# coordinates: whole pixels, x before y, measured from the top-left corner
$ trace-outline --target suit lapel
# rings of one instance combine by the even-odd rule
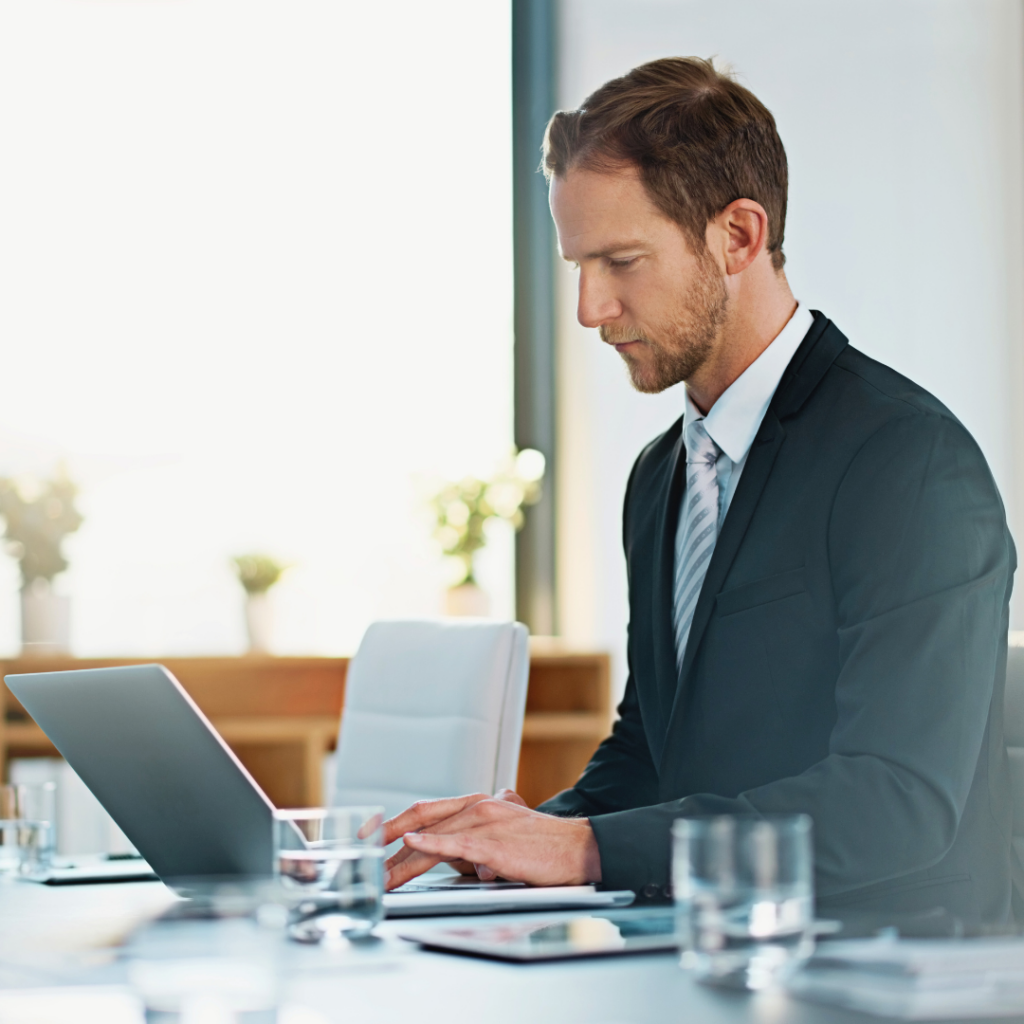
[[[773,412],[770,408],[765,416],[748,456],[741,478],[710,561],[694,613],[684,663],[679,676],[679,683],[684,683],[689,676],[715,601],[743,539],[784,438],[784,430]],[[678,685],[675,704],[683,687]]]
[[[654,631],[655,661],[660,710],[659,728],[648,735],[655,764],[660,763],[673,720],[679,715],[686,682],[716,599],[745,533],[784,437],[784,432],[770,409],[755,440],[710,562],[694,613],[683,668],[678,670],[675,650],[673,593],[676,531],[685,479],[686,458],[681,435],[672,451],[667,499],[662,502],[658,524],[654,580]]]
[[[670,711],[665,717],[665,731],[660,737],[659,750],[653,751],[659,765],[665,751],[665,739],[684,710],[689,679],[716,600],[743,540],[785,437],[781,418],[795,413],[811,393],[847,343],[847,339],[819,312],[814,311],[814,323],[783,376],[757,433],[710,562],[694,613],[683,665],[675,679]],[[673,485],[667,510],[678,513],[682,481],[675,466],[672,477]],[[672,563],[670,559],[668,601],[670,637],[672,612],[671,579]],[[659,688],[663,685],[662,670],[659,662],[658,678]]]
[[[658,718],[659,727],[649,736],[658,747],[653,751],[655,763],[659,759],[678,682],[673,619],[673,591],[675,556],[675,536],[686,475],[686,459],[680,420],[680,432],[669,458],[668,488],[660,504],[654,553],[653,596],[654,621],[653,626],[654,656],[660,714]]]

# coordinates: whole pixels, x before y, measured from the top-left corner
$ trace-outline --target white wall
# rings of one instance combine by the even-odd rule
[[[828,314],[858,347],[928,387],[963,420],[984,449],[1007,504],[1016,537],[1024,537],[1022,298],[1022,192],[1024,188],[1024,21],[1019,0],[589,0],[562,0],[560,106],[576,107],[594,87],[644,61],[667,55],[715,56],[733,68],[774,113],[790,160],[790,200],[786,237],[787,273],[799,300]],[[575,322],[575,275],[566,268],[560,278],[560,615],[567,636],[615,651],[618,683],[625,682],[626,583],[620,540],[621,501],[630,465],[642,446],[682,413],[679,387],[654,398],[633,393],[617,356]],[[1024,625],[1017,601],[1014,622]]]

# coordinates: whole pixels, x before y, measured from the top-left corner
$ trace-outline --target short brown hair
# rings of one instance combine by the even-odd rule
[[[653,203],[667,216],[680,225],[698,252],[704,251],[707,223],[719,212],[739,197],[754,200],[764,207],[768,220],[768,250],[776,271],[784,265],[783,243],[787,200],[788,172],[786,155],[771,112],[732,77],[715,69],[711,61],[690,57],[672,57],[649,62],[602,86],[585,100],[581,109],[554,113],[545,132],[542,167],[547,178],[564,177],[571,168],[607,169],[622,161],[636,166]]]

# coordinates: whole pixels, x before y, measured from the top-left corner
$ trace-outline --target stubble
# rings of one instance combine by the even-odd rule
[[[645,347],[644,359],[639,359],[626,350],[621,353],[634,388],[641,393],[658,393],[693,376],[713,353],[715,341],[726,318],[728,296],[720,271],[710,254],[705,252],[698,262],[698,272],[675,314],[662,322],[643,327],[619,328],[603,324],[599,329],[600,338],[611,345],[636,340]]]

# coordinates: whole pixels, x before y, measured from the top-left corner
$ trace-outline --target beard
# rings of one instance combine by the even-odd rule
[[[644,346],[644,359],[639,359],[628,351],[620,353],[626,364],[633,388],[642,393],[658,393],[689,378],[700,369],[712,354],[715,341],[726,318],[728,295],[718,267],[708,252],[699,258],[697,274],[679,307],[662,322],[645,327],[618,327],[603,325],[598,329],[601,339],[610,345],[637,340]]]

